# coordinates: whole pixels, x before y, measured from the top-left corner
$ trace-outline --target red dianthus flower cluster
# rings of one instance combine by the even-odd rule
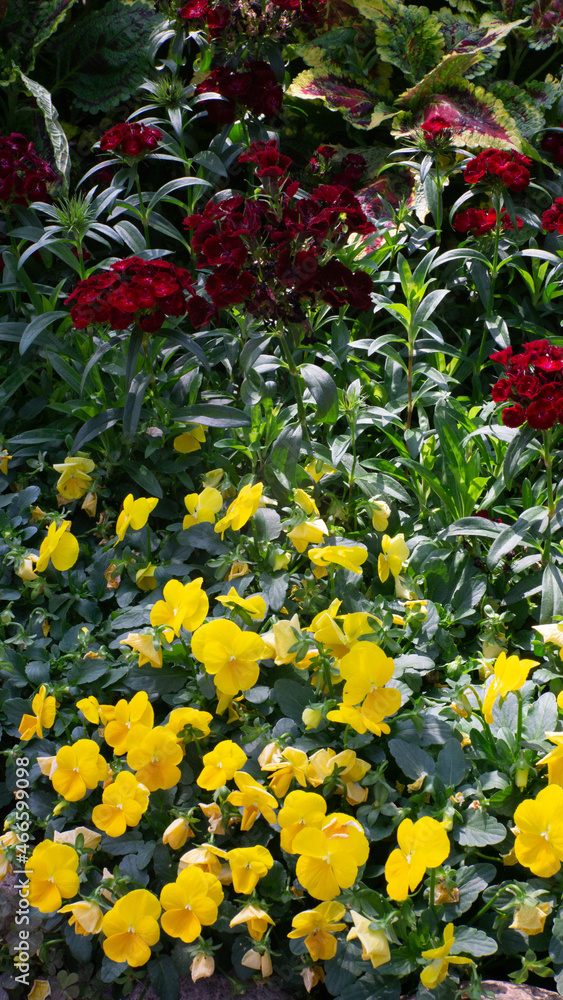
[[[330,182],[351,187],[363,176],[366,166],[366,159],[359,153],[346,153],[338,165],[331,163],[338,152],[334,147],[324,145],[317,148],[309,163],[309,168],[313,174],[321,173],[330,175]]]
[[[497,219],[497,212],[493,209],[486,210],[474,209],[468,209],[457,214],[454,218],[452,224],[452,228],[456,231],[462,233],[470,232],[476,236],[486,235],[495,230]],[[501,225],[503,230],[513,230],[514,228],[507,212],[504,209],[501,213]],[[523,220],[519,217],[515,217],[519,231],[523,227]]]
[[[196,96],[212,92],[220,94],[225,100],[215,99],[201,102],[197,109],[207,111],[209,120],[216,124],[228,124],[235,120],[237,113],[237,104],[257,115],[263,115],[269,118],[278,115],[282,104],[283,90],[278,84],[276,77],[270,66],[262,60],[252,60],[240,71],[232,71],[225,67],[220,67],[211,71],[206,79],[196,87]]]
[[[13,133],[9,136],[0,137],[0,202],[3,211],[7,212],[13,204],[26,206],[35,201],[49,199],[47,185],[57,180],[56,174],[47,162],[38,156],[32,143],[21,134]]]
[[[563,197],[557,197],[554,202],[542,215],[542,229],[548,232],[557,232],[563,235]]]
[[[302,299],[315,303],[319,299],[335,306],[347,304],[363,310],[371,307],[372,280],[365,271],[355,272],[333,257],[333,251],[344,245],[350,233],[366,234],[373,231],[357,200],[348,188],[338,185],[321,185],[308,198],[294,199],[300,184],[286,176],[291,160],[278,152],[274,140],[253,143],[239,161],[254,163],[272,198],[259,197],[245,200],[240,195],[217,203],[209,202],[203,212],[189,216],[183,221],[186,228],[193,230],[193,245],[200,267],[213,270],[204,287],[217,308],[243,303],[247,309],[270,319],[298,322],[303,320]]]
[[[201,20],[205,21],[209,34],[213,37],[218,37],[223,33],[231,21],[232,15],[232,11],[228,5],[221,3],[213,5],[206,0],[189,0],[186,4],[178,10],[178,15],[185,20],[190,21],[197,20]]]
[[[193,325],[197,327],[205,324],[214,311],[213,307],[195,293],[191,276],[188,271],[162,259],[147,261],[137,257],[132,257],[113,263],[108,271],[80,280],[65,303],[75,302],[71,309],[71,318],[76,329],[83,329],[93,323],[108,323],[113,330],[124,330],[135,322],[142,331],[153,333],[160,329],[167,316],[180,316],[187,313]]]
[[[520,192],[528,187],[530,180],[530,173],[527,167],[532,161],[527,157],[514,151],[487,149],[468,162],[465,168],[464,175],[465,182],[469,184],[475,184],[481,181],[489,185],[500,183],[513,192]]]
[[[101,150],[116,152],[122,156],[135,157],[141,157],[154,150],[158,145],[159,140],[163,137],[163,133],[158,129],[138,123],[125,122],[117,124],[108,130],[101,138],[99,143]]]
[[[211,37],[219,37],[227,28],[243,21],[244,9],[240,10],[242,5],[232,1],[229,5],[221,2],[213,3],[208,0],[188,0],[178,11],[178,15],[187,22],[201,20],[206,23],[207,30]],[[286,12],[291,12],[294,16],[299,15],[305,21],[313,21],[317,20],[322,10],[323,5],[320,0],[268,0],[263,9],[258,10],[258,15],[273,14],[277,11]]]
[[[427,142],[432,143],[440,139],[449,140],[451,137],[451,125],[444,117],[436,113],[432,113],[421,125],[421,129]]]
[[[526,344],[521,353],[514,355],[511,346],[490,356],[493,361],[504,366],[505,374],[492,388],[492,399],[500,404],[511,400],[514,405],[504,408],[501,421],[508,427],[518,427],[527,422],[533,429],[544,430],[549,429],[558,421],[563,422],[563,348],[550,345],[546,339]]]
[[[541,145],[542,150],[551,154],[553,158],[553,162],[558,165],[563,165],[563,131],[547,131],[542,138]]]

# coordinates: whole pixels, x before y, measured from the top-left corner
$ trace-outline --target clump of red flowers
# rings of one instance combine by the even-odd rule
[[[563,165],[563,131],[550,131],[546,132],[542,138],[541,145],[542,150],[551,154],[555,164],[559,165]]]
[[[511,191],[517,193],[526,189],[530,182],[530,173],[527,168],[531,163],[530,158],[511,150],[486,149],[468,162],[465,168],[464,175],[465,182],[469,184],[475,184],[481,181],[489,185],[501,184]]]
[[[320,145],[315,151],[313,156],[309,162],[309,170],[314,174],[329,175],[330,182],[351,187],[362,178],[366,168],[366,160],[361,154],[351,152],[338,159],[338,150],[332,146]]]
[[[215,310],[211,305],[195,293],[190,272],[170,262],[159,258],[148,261],[134,256],[112,264],[108,271],[80,280],[70,296],[65,300],[65,304],[74,301],[70,314],[76,329],[83,329],[94,323],[108,323],[113,330],[123,330],[135,323],[145,332],[153,333],[159,330],[167,316],[179,316],[187,314],[194,327],[199,327],[206,323]]]
[[[502,414],[502,421],[505,426],[516,428],[527,422],[533,429],[546,430],[563,419],[563,348],[551,345],[546,339],[526,344],[521,353],[515,354],[510,346],[490,356],[492,361],[504,366],[505,374],[491,389],[494,402],[502,403],[510,401],[513,405],[506,407]]]
[[[468,209],[457,214],[454,218],[452,223],[452,227],[456,232],[464,233],[469,232],[476,236],[487,235],[495,230],[497,222],[497,212],[493,209],[486,210],[474,209]],[[515,229],[514,228],[507,212],[504,209],[501,213],[501,226],[503,231]],[[519,231],[523,227],[523,220],[519,217],[515,217]]]
[[[542,215],[542,229],[548,232],[557,232],[563,235],[563,197],[557,197],[554,202]]]
[[[125,122],[117,124],[108,130],[101,138],[99,143],[101,150],[115,152],[121,156],[139,158],[154,150],[163,136],[162,132],[158,129],[138,123]]]
[[[249,110],[255,115],[263,115],[268,118],[277,116],[281,108],[284,90],[278,85],[276,76],[270,66],[262,60],[252,60],[239,71],[233,71],[225,67],[219,67],[211,71],[206,80],[198,85],[195,92],[197,96],[212,92],[220,95],[224,100],[214,99],[203,101],[198,105],[198,110],[206,110],[209,120],[216,124],[228,124],[236,119],[238,110]]]
[[[199,28],[205,26],[211,37],[218,38],[229,28],[245,29],[249,4],[243,4],[238,0],[233,0],[228,4],[222,2],[214,3],[209,0],[188,0],[178,11],[178,16],[189,23],[201,21],[202,25],[195,24],[194,27]],[[260,4],[251,5],[251,11],[254,20],[265,18],[269,20],[280,13],[288,13],[304,22],[315,22],[322,12],[324,4],[319,0],[263,0]]]
[[[26,206],[35,201],[43,201],[50,200],[47,186],[56,182],[57,177],[50,165],[35,152],[34,144],[18,133],[12,133],[11,135],[0,137],[0,205],[3,212],[9,212],[12,205]]]
[[[338,307],[345,304],[361,309],[371,308],[372,278],[364,271],[355,272],[335,258],[334,252],[344,246],[351,233],[368,234],[373,230],[359,203],[350,190],[341,185],[320,185],[308,197],[295,198],[300,183],[286,175],[292,160],[280,154],[274,140],[253,143],[239,161],[254,163],[264,188],[253,198],[233,197],[217,203],[209,202],[203,212],[192,215],[184,220],[184,225],[193,232],[193,246],[199,267],[213,271],[206,281],[206,291],[217,308],[244,303],[246,309],[271,321],[304,322],[303,304],[321,300]]]

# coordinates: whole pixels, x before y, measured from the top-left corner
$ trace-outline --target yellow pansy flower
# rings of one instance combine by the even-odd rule
[[[563,648],[563,622],[559,622],[557,623],[552,623],[532,626],[534,630],[540,634],[544,642],[544,643],[549,642]],[[562,658],[563,649],[560,649],[560,656]]]
[[[88,851],[95,851],[101,842],[101,834],[81,825],[72,829],[61,832],[55,830],[53,834],[53,839],[55,843],[69,844],[73,847],[76,843],[77,839],[80,835],[83,841],[84,849]]]
[[[190,968],[190,973],[192,982],[196,982],[201,978],[209,978],[214,974],[215,968],[215,962],[212,956],[202,952],[198,952],[193,959]]]
[[[278,822],[281,828],[280,845],[283,850],[289,853],[296,853],[293,848],[293,842],[298,833],[306,829],[320,829],[326,822],[327,803],[323,797],[316,793],[297,790],[288,794],[285,798],[283,806],[278,815]]]
[[[295,501],[308,517],[314,514],[318,517],[319,515],[319,511],[316,503],[312,496],[305,490],[298,488],[294,490],[293,497]]]
[[[444,929],[444,943],[441,947],[421,952],[423,958],[430,959],[430,963],[421,973],[420,978],[423,985],[428,989],[433,989],[447,977],[449,964],[471,964],[471,959],[458,956],[451,956],[450,952],[455,940],[454,936],[453,923],[448,923]]]
[[[0,452],[0,471],[3,475],[7,475],[8,471],[8,462],[12,459],[12,455],[8,453],[6,449],[2,449]]]
[[[352,648],[339,662],[339,673],[345,680],[342,699],[345,705],[356,705],[372,692],[378,691],[384,687],[392,677],[394,672],[394,661],[385,654],[381,648],[374,643],[366,641],[359,641]],[[400,695],[398,704],[400,708]]]
[[[273,759],[263,763],[259,762],[262,770],[275,772],[269,782],[269,786],[278,798],[284,798],[294,777],[301,787],[306,787],[309,761],[305,752],[293,747],[287,747],[276,754]]]
[[[149,515],[159,502],[158,498],[148,497],[141,497],[135,500],[132,494],[128,494],[123,502],[123,508],[117,519],[116,528],[116,534],[120,542],[123,541],[126,531],[130,528],[135,531],[139,530],[146,525]]]
[[[169,936],[180,939],[185,943],[190,943],[201,934],[202,925],[206,926],[214,924],[217,919],[219,906],[223,899],[223,889],[215,875],[203,871],[196,867],[189,867],[180,872],[175,882],[165,884],[160,894],[160,901],[164,911],[161,918],[161,926]]]
[[[361,565],[367,560],[368,554],[367,547],[360,545],[353,545],[351,546],[339,545],[321,547],[317,548],[309,549],[308,556],[315,565],[322,568],[331,565],[338,565],[358,575],[362,574]]]
[[[354,925],[347,935],[347,940],[359,939],[362,946],[362,959],[371,961],[374,969],[390,961],[390,951],[387,938],[383,930],[371,930],[371,921],[364,917],[354,910],[350,910]]]
[[[269,649],[261,637],[254,632],[244,631],[235,623],[226,619],[216,619],[201,626],[192,636],[191,649],[193,656],[204,665],[206,672],[213,676],[218,690],[224,695],[232,697],[253,687],[259,676],[258,660],[269,658]]]
[[[253,847],[236,848],[227,852],[227,858],[232,874],[233,889],[236,893],[251,894],[256,886],[260,878],[264,877],[273,866],[273,858],[270,852],[260,844]]]
[[[156,648],[154,642],[154,638],[149,634],[128,633],[125,639],[120,640],[120,644],[124,644],[129,646],[139,654],[138,662],[138,666],[142,666],[148,663],[155,668],[161,668],[163,662],[162,651],[160,647]]]
[[[306,638],[300,629],[298,615],[294,614],[291,619],[275,622],[271,630],[260,637],[266,644],[269,651],[268,655],[278,665],[289,663],[294,663],[299,669],[303,669],[309,665],[309,659],[307,655],[303,661],[297,661],[297,652],[289,652],[297,642]],[[310,656],[317,655],[317,647],[311,647]]]
[[[35,572],[34,567],[37,562],[39,557],[33,553],[28,553],[18,564],[14,571],[17,576],[25,582],[29,582],[38,579],[37,573]]]
[[[48,527],[47,537],[42,541],[35,569],[38,573],[43,572],[51,561],[55,569],[59,571],[65,571],[71,568],[77,561],[79,554],[79,542],[70,531],[71,521],[63,521],[58,527],[54,521]]]
[[[194,452],[201,449],[201,444],[205,442],[206,438],[205,428],[199,424],[187,425],[191,428],[175,437],[173,441],[173,448],[181,454],[186,454]]]
[[[273,968],[270,954],[267,951],[259,952],[254,949],[249,949],[243,956],[240,964],[261,973],[262,978],[266,978],[273,974]]]
[[[222,494],[218,490],[211,487],[205,487],[200,494],[195,493],[189,494],[184,497],[184,503],[188,512],[184,517],[182,526],[184,530],[189,528],[198,523],[215,523],[215,516],[221,508],[223,501]]]
[[[337,470],[328,464],[316,459],[312,459],[304,468],[308,475],[313,479],[316,484],[326,475],[336,473]]]
[[[291,541],[298,553],[303,553],[309,544],[319,545],[328,531],[325,521],[319,518],[302,522],[286,534]]]
[[[178,743],[173,733],[164,727],[160,726],[147,731],[127,753],[127,765],[136,772],[137,780],[147,787],[151,792],[160,789],[169,789],[179,782],[181,775],[178,765],[183,756],[182,748]]]
[[[209,735],[210,731],[210,723],[214,717],[210,713],[187,706],[182,706],[172,710],[168,721],[166,724],[166,728],[171,730],[177,737],[188,725],[192,731],[192,738],[201,738]],[[189,737],[185,736],[181,741],[186,742]]]
[[[149,592],[157,588],[157,582],[154,575],[156,567],[151,562],[148,565],[138,570],[135,575],[135,581],[137,586],[143,591]]]
[[[383,721],[386,717],[394,714],[400,708],[401,702],[400,693],[397,689],[390,687],[372,689],[360,705],[356,706],[343,702],[338,705],[336,709],[327,713],[327,720],[349,725],[361,734],[369,731],[380,737],[381,733],[389,734],[390,728],[388,724]]]
[[[449,839],[442,825],[430,817],[423,817],[414,823],[411,819],[403,820],[397,830],[398,848],[391,852],[385,866],[385,875],[387,882],[387,892],[391,898],[400,901],[406,899],[409,893],[415,890],[422,880],[427,868],[435,868],[444,862],[450,851]]]
[[[548,783],[563,786],[563,732],[546,732],[544,736],[556,745],[549,753],[538,761],[536,767],[547,766],[548,770]]]
[[[533,660],[521,659],[515,655],[508,657],[503,650],[494,664],[494,675],[486,691],[482,707],[484,718],[489,724],[493,722],[492,709],[497,698],[506,696],[509,692],[519,690],[527,679],[529,672],[539,663]]]
[[[396,578],[399,576],[404,564],[409,559],[409,551],[404,539],[404,535],[401,532],[392,539],[388,534],[383,535],[381,542],[382,551],[378,558],[378,573],[381,581],[386,582],[390,573]]]
[[[359,865],[364,864],[369,854],[369,845],[359,825],[349,817],[350,825],[343,824],[331,814],[325,818],[323,829],[307,828],[298,833],[293,840],[292,851],[300,855],[296,868],[296,874],[302,886],[316,899],[324,901],[331,900],[340,893],[341,889],[351,887],[357,879]]]
[[[60,473],[56,486],[59,493],[64,499],[70,500],[79,499],[88,492],[92,483],[92,478],[89,474],[95,469],[95,463],[81,452],[74,456],[67,456],[63,463],[53,465],[54,470]]]
[[[549,878],[560,870],[563,859],[563,788],[557,784],[551,784],[539,792],[535,799],[526,799],[517,808],[514,815],[514,821],[518,829],[514,849],[518,862],[531,870],[534,874],[544,878]]]
[[[13,871],[13,866],[6,853],[7,849],[15,847],[19,843],[19,839],[17,835],[14,831],[9,830],[0,836],[0,883]]]
[[[388,504],[383,501],[373,500],[370,503],[372,514],[372,522],[373,526],[376,531],[384,532],[386,531],[391,513],[391,509]]]
[[[258,782],[247,773],[242,771],[237,771],[233,776],[239,790],[230,793],[227,799],[234,806],[243,808],[241,831],[246,831],[252,828],[256,819],[261,815],[272,825],[276,825],[276,815],[274,811],[278,806],[277,799]]]
[[[217,488],[220,484],[225,474],[224,469],[220,468],[208,471],[202,478],[202,484],[204,488]]]
[[[126,752],[132,744],[132,737],[137,727],[143,727],[143,736],[145,728],[152,727],[154,720],[154,711],[145,691],[138,691],[128,703],[126,699],[120,699],[115,707],[113,717],[105,727],[104,736],[106,743],[113,748],[116,755],[120,756]]]
[[[117,901],[111,910],[104,915],[102,929],[104,935],[103,950],[110,960],[118,963],[125,962],[132,967],[140,967],[149,960],[152,946],[157,943],[160,937],[160,929],[158,921],[162,909],[157,897],[145,889],[138,889],[130,892]]]
[[[240,530],[257,511],[263,491],[263,485],[259,483],[252,486],[248,485],[243,486],[236,497],[229,506],[224,517],[214,527],[215,532],[220,533],[222,538],[225,532],[229,527],[235,530]]]
[[[220,875],[222,870],[221,859],[227,859],[227,853],[211,844],[207,844],[193,848],[181,856],[178,866],[178,872],[195,865],[205,872],[209,872],[216,876]]]
[[[98,744],[89,739],[82,739],[70,746],[62,746],[56,754],[56,769],[51,771],[51,779],[54,789],[68,801],[73,802],[78,801],[84,797],[87,791],[97,787],[98,783],[107,779],[109,771],[107,761],[100,755]]]
[[[236,916],[231,919],[229,926],[232,928],[246,923],[248,932],[251,938],[256,941],[261,941],[269,925],[275,926],[275,923],[265,910],[253,904],[249,904],[242,909]]]
[[[75,933],[81,935],[98,934],[102,928],[103,913],[96,901],[84,900],[68,904],[58,910],[59,913],[70,913],[69,926],[74,927]]]
[[[253,620],[262,621],[266,614],[267,605],[263,597],[258,594],[245,598],[240,596],[234,587],[231,587],[227,595],[216,596],[216,599],[226,607],[230,605],[234,605],[243,609]]]
[[[247,761],[247,757],[243,750],[230,740],[223,740],[213,750],[203,756],[204,767],[197,779],[197,784],[206,790],[213,791],[221,787],[234,777],[235,773],[241,769]]]
[[[534,936],[543,932],[546,919],[552,909],[552,904],[549,902],[541,902],[534,906],[520,904],[514,909],[513,922],[508,926],[530,936]]]
[[[178,817],[171,822],[164,831],[162,838],[162,843],[168,845],[174,850],[180,849],[185,843],[187,839],[192,839],[195,835],[188,821],[183,817]]]
[[[26,864],[25,869],[29,882],[28,902],[43,913],[50,913],[59,909],[62,904],[62,898],[73,898],[78,891],[79,879],[77,872],[79,857],[76,851],[69,845],[57,844],[50,840],[43,840],[33,851]]]
[[[337,946],[337,940],[334,935],[345,928],[345,923],[340,922],[346,911],[343,905],[334,901],[325,901],[314,908],[299,913],[292,920],[292,929],[287,936],[291,939],[305,938],[304,943],[311,958],[314,962],[321,961],[327,961],[335,957]]]
[[[149,792],[146,786],[137,780],[134,774],[128,771],[120,771],[113,782],[105,787],[102,796],[102,804],[95,806],[92,811],[92,820],[97,828],[102,830],[110,837],[118,837],[125,833],[126,828],[137,826],[149,804]]]
[[[93,724],[97,725],[101,722],[104,726],[114,716],[115,710],[114,706],[106,705],[100,705],[94,695],[80,700],[76,703],[76,708],[83,713],[86,720]]]
[[[45,685],[41,685],[37,693],[32,700],[32,705],[33,715],[24,714],[19,725],[19,731],[21,739],[25,741],[29,740],[36,736],[41,739],[43,735],[43,730],[51,728],[55,719],[57,703],[55,697],[50,695],[47,697]]]
[[[151,610],[150,617],[151,626],[155,627],[164,625],[164,635],[168,642],[179,635],[182,627],[191,632],[196,630],[202,623],[208,613],[209,601],[206,593],[202,589],[203,577],[199,577],[184,585],[176,579],[169,580],[163,589],[163,600],[157,601]]]

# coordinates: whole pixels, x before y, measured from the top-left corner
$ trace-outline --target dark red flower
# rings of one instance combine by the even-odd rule
[[[557,197],[554,202],[542,215],[542,228],[548,232],[557,232],[563,235],[563,197]]]
[[[422,123],[421,128],[427,139],[432,140],[444,136],[449,139],[451,132],[451,125],[444,117],[434,112]]]
[[[525,415],[528,423],[533,429],[545,430],[551,428],[558,419],[558,413],[556,408],[551,405],[549,401],[545,400],[537,400],[529,405],[526,409]]]
[[[464,173],[465,183],[474,184],[482,180],[489,184],[501,183],[511,191],[520,192],[528,186],[530,181],[530,174],[526,167],[532,163],[530,159],[514,151],[487,149],[467,163]]]
[[[9,136],[0,137],[0,201],[3,212],[9,213],[12,205],[28,206],[32,201],[50,201],[49,187],[57,181],[57,176],[49,164],[38,156],[32,143],[18,133],[13,133]]]
[[[563,165],[563,131],[547,131],[542,138],[541,149],[552,154],[554,163],[558,165]]]
[[[504,425],[513,428],[521,427],[526,421],[526,415],[525,411],[521,405],[518,404],[504,409],[502,413],[502,421]]]
[[[209,4],[206,0],[189,0],[182,8],[178,10],[178,16],[186,20],[198,19],[205,18],[210,9]]]
[[[228,6],[224,4],[220,4],[209,11],[207,18],[207,25],[209,33],[212,37],[219,37],[225,30],[231,20],[231,12]]]
[[[163,136],[162,132],[158,129],[138,123],[125,122],[115,125],[102,136],[99,145],[102,150],[116,152],[121,155],[127,157],[139,158],[154,150]]]
[[[493,401],[499,403],[507,401],[510,396],[511,388],[511,382],[506,379],[501,379],[491,388],[491,393]]]
[[[232,265],[221,265],[206,281],[206,291],[217,308],[222,308],[240,303],[249,296],[255,284],[256,280],[249,271],[241,271]]]

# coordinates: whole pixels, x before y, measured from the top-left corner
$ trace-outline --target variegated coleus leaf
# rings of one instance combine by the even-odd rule
[[[338,74],[332,67],[321,66],[303,71],[297,76],[287,92],[289,96],[308,100],[319,99],[323,100],[329,109],[340,111],[348,122],[361,129],[371,129],[376,127],[386,118],[392,117],[394,113],[390,107],[377,99],[377,95],[361,87],[353,78]]]
[[[540,105],[535,103],[531,96],[522,88],[508,81],[497,81],[489,86],[489,92],[502,101],[503,106],[514,121],[520,133],[526,138],[530,138],[545,126],[545,118]]]
[[[531,16],[531,26],[522,32],[531,48],[539,50],[546,48],[559,41],[563,38],[563,0],[537,0],[526,9]]]
[[[547,109],[551,108],[563,95],[563,80],[555,78],[550,73],[544,81],[531,81],[524,84],[524,88],[537,107]]]
[[[442,57],[444,50],[444,40],[437,17],[424,7],[403,4],[398,0],[352,0],[360,13],[374,22],[376,31],[376,45],[378,54],[383,61],[390,63],[400,70],[410,79],[417,81],[427,73]]]
[[[467,81],[457,80],[450,83],[438,93],[427,95],[417,101],[412,110],[400,112],[393,121],[392,134],[402,139],[420,135],[420,127],[426,119],[433,115],[439,115],[447,121],[452,130],[454,145],[472,148],[487,147],[522,150],[523,141],[516,125],[498,98]]]
[[[503,40],[512,30],[520,25],[522,21],[510,22],[502,21],[490,14],[483,15],[478,24],[445,8],[437,14],[445,41],[445,54],[481,54],[479,58],[468,68],[464,75],[468,78],[487,72],[492,68],[505,48]]]

